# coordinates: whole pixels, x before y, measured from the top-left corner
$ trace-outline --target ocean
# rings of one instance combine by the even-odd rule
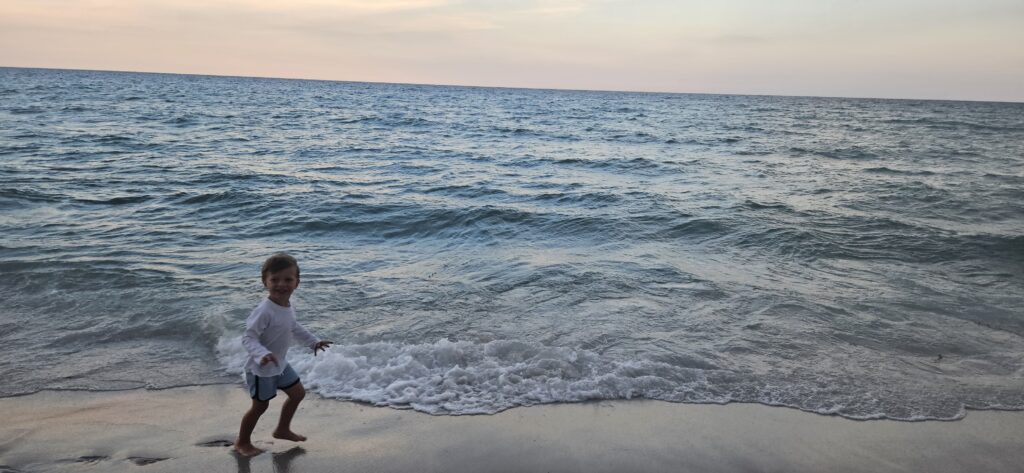
[[[263,296],[259,264],[273,252],[288,251],[300,260],[302,280],[293,300],[302,324],[337,345],[319,357],[298,346],[288,356],[309,390],[327,398],[444,414],[486,414],[536,404],[643,398],[692,403],[762,403],[857,419],[957,419],[968,409],[1024,410],[1024,103],[1002,103],[508,89],[131,73],[0,68],[0,290],[5,295],[0,320],[0,397],[49,390],[116,390],[241,382],[245,354],[238,341],[247,315]]]

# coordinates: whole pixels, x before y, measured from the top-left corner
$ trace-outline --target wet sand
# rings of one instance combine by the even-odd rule
[[[275,399],[254,433],[254,442],[268,452],[249,459],[232,454],[230,446],[249,401],[241,386],[205,386],[156,391],[92,392],[45,392],[21,397],[0,399],[0,473],[48,471],[87,472],[369,472],[768,472],[967,472],[1019,472],[1024,458],[1024,412],[970,411],[964,420],[948,422],[855,421],[783,408],[749,404],[695,405],[642,400],[550,405],[514,409],[490,416],[438,416],[307,396],[295,419],[294,430],[311,438],[307,442],[295,443],[270,438],[284,396]]]

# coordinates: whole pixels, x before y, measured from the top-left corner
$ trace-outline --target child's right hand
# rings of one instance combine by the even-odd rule
[[[264,366],[268,364],[269,363],[273,363],[278,366],[278,363],[275,356],[271,353],[270,353],[266,355],[259,362],[260,366]]]

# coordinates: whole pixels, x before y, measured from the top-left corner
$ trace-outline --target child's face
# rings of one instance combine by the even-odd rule
[[[296,267],[291,267],[275,272],[268,272],[263,282],[269,293],[269,298],[280,305],[287,305],[292,293],[297,287],[299,283],[299,279]]]

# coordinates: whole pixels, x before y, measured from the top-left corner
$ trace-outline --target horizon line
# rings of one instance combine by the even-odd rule
[[[1024,104],[1024,101],[1000,100],[949,99],[892,97],[846,96],[770,94],[719,92],[693,92],[634,90],[595,89],[560,88],[554,87],[502,86],[462,84],[447,84],[375,81],[268,76],[179,72],[148,71],[140,70],[96,69],[68,68],[61,67],[13,66],[0,65],[0,69],[30,69],[60,71],[145,74],[230,78],[330,82],[412,86],[481,88],[548,91],[579,92],[647,94],[702,95],[757,97],[801,98],[836,99],[853,100],[883,100],[906,101],[992,103],[997,104]]]

